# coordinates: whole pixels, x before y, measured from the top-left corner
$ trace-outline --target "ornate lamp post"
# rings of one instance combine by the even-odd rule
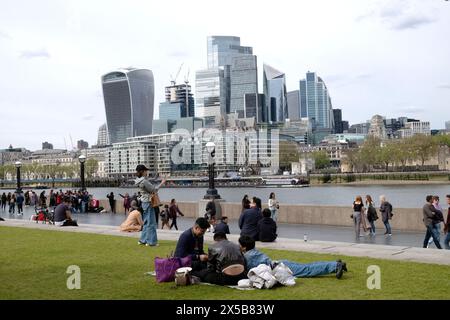
[[[19,161],[15,162],[17,177],[17,188],[16,192],[19,193],[23,192],[22,191],[21,186],[21,178],[20,169],[22,165],[23,164]]]
[[[208,189],[206,194],[203,199],[220,199],[220,196],[215,188],[214,181],[214,168],[215,162],[214,164],[215,150],[215,143],[213,142],[209,142],[206,144],[206,148],[208,152],[209,158],[209,164],[208,168],[209,176],[209,189]]]
[[[81,188],[83,192],[85,189],[85,181],[84,172],[85,170],[84,166],[86,159],[87,158],[83,155],[80,155],[78,159],[79,159],[80,165],[80,170],[81,184]]]

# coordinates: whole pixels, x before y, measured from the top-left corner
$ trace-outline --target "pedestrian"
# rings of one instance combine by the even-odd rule
[[[448,210],[446,222],[444,226],[444,233],[446,233],[446,237],[444,240],[444,245],[447,250],[450,250],[450,194],[446,196],[447,204],[449,205]]]
[[[433,205],[435,209],[439,211],[439,213],[436,213],[434,218],[433,219],[433,228],[435,229],[435,233],[438,237],[438,241],[440,244],[440,239],[441,227],[440,229],[441,221],[443,224],[444,220],[443,213],[444,212],[442,208],[439,203],[439,196],[433,196]],[[428,244],[429,245],[433,242],[433,238],[430,238]]]
[[[368,221],[371,227],[371,235],[375,236],[376,233],[375,222],[378,218],[378,217],[374,202],[373,201],[371,196],[366,194],[367,217]]]
[[[15,208],[16,198],[15,194],[12,194],[10,198],[9,205],[9,213],[15,214]]]
[[[30,204],[30,201],[29,192],[25,192],[25,205],[27,208]]]
[[[23,210],[24,196],[20,193],[18,193],[16,199],[18,212],[16,213],[23,215]]]
[[[143,212],[143,216],[144,224],[141,236],[138,244],[142,245],[151,246],[157,246],[157,235],[156,231],[157,227],[153,209],[151,206],[150,199],[151,193],[157,192],[160,187],[165,184],[166,180],[164,177],[158,187],[153,186],[146,178],[148,174],[149,169],[144,165],[141,164],[136,166],[136,175],[135,186],[139,188],[141,195],[140,199]]]
[[[391,227],[389,221],[391,219],[392,219],[393,214],[392,212],[393,208],[391,204],[387,201],[385,196],[381,194],[380,199],[380,210],[382,218],[382,222],[384,223],[386,230],[384,234],[385,235],[391,236],[392,234]]]
[[[185,216],[184,215],[179,209],[176,203],[176,199],[172,199],[170,203],[169,209],[170,217],[172,220],[172,225],[171,223],[170,228],[171,230],[174,225],[175,227],[175,229],[178,230],[177,223],[177,215],[180,214],[181,216]]]
[[[433,205],[433,196],[429,195],[426,198],[426,203],[423,207],[423,221],[426,227],[426,233],[425,238],[423,244],[423,248],[427,248],[429,239],[432,237],[435,244],[438,249],[442,249],[442,248],[439,242],[439,234],[437,234],[436,230],[433,226],[433,219],[438,211]]]
[[[250,208],[250,200],[248,199],[248,195],[244,195],[244,196],[242,200],[242,204],[241,213]]]
[[[268,204],[269,209],[271,213],[271,217],[276,223],[278,215],[279,203],[276,199],[275,197],[275,193],[273,192],[271,192],[269,197]]]
[[[111,212],[115,214],[115,202],[114,193],[112,192],[106,197],[109,199],[110,209],[111,207]]]
[[[4,212],[6,208],[7,198],[6,194],[4,191],[1,197],[1,207]]]
[[[119,194],[119,196],[123,198],[124,215],[125,214],[126,216],[128,212],[129,212],[131,204],[131,200],[129,194],[127,193],[124,194],[126,195]],[[136,201],[136,205],[137,207],[137,203]]]
[[[167,227],[170,231],[169,217],[170,219],[169,206],[167,205],[168,204],[164,205],[164,209],[161,211],[160,215],[162,223],[161,229],[164,229],[164,226],[168,226]]]
[[[240,235],[246,235],[252,237],[255,241],[259,241],[257,226],[259,221],[263,218],[261,212],[261,201],[259,198],[253,197],[250,204],[250,208],[241,213],[238,224],[241,231]]]
[[[357,196],[354,202],[353,203],[353,213],[351,216],[354,222],[355,228],[355,233],[357,238],[361,237],[360,233],[360,229],[362,224],[363,215],[364,211],[364,205],[361,196]]]
[[[271,210],[266,208],[262,212],[263,218],[258,222],[257,226],[258,236],[260,241],[263,242],[272,242],[276,240],[277,236],[277,227],[276,222],[271,218],[272,214]]]

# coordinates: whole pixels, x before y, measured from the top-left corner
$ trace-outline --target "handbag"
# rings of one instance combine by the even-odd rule
[[[151,196],[151,205],[153,208],[157,207],[161,205],[161,203],[158,193],[152,193]]]
[[[176,270],[183,267],[191,267],[191,255],[186,257],[182,258],[173,257],[163,258],[156,257],[154,261],[155,265],[156,279],[158,283],[165,282],[170,282],[174,281],[175,277]]]
[[[184,267],[177,269],[175,273],[175,284],[178,286],[184,286],[191,285],[192,283],[192,277],[191,273],[192,269],[191,267]]]

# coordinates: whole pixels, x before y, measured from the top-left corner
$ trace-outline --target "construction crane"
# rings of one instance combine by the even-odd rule
[[[176,85],[176,80],[178,77],[181,71],[182,67],[184,63],[182,63],[179,68],[177,73],[175,77],[174,77],[171,75],[170,74],[171,79],[171,83],[173,86]]]
[[[185,85],[185,99],[186,99],[185,103],[186,113],[186,117],[188,117],[190,116],[189,111],[189,94],[188,90],[189,78],[190,70],[188,67],[188,71],[184,79]]]

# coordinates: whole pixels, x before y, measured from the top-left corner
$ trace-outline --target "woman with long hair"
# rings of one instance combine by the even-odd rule
[[[367,216],[367,219],[370,225],[370,229],[371,235],[375,236],[375,222],[378,218],[378,216],[376,210],[375,205],[370,195],[366,195]]]
[[[354,222],[355,228],[356,237],[360,238],[360,230],[362,223],[362,216],[364,212],[364,205],[361,196],[357,196],[354,202],[353,203],[353,211],[352,217]]]
[[[277,219],[279,206],[279,204],[275,197],[275,193],[273,192],[271,192],[269,197],[268,204],[269,209],[271,212],[271,217],[276,223]]]
[[[244,195],[244,196],[242,200],[242,206],[241,213],[247,209],[251,208],[250,207],[250,200],[248,199],[248,195]]]

